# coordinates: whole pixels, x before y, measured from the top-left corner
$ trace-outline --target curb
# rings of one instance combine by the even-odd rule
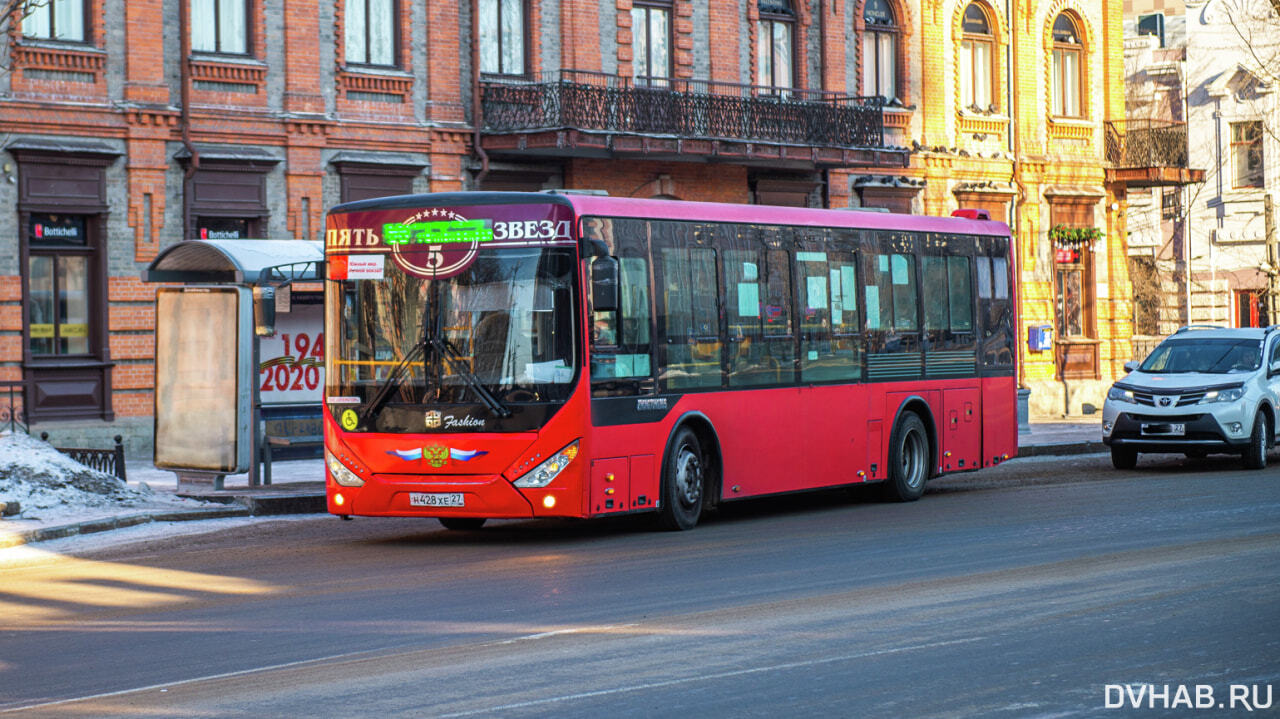
[[[135,526],[160,521],[184,521],[251,516],[247,507],[229,507],[225,509],[221,508],[175,511],[161,511],[95,519],[77,523],[30,530],[16,531],[0,530],[0,549],[38,542]]]

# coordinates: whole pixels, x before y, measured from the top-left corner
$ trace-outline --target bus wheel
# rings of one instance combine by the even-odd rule
[[[696,434],[687,427],[682,427],[676,434],[663,469],[662,484],[662,505],[659,512],[659,526],[669,530],[689,530],[697,524],[703,509],[706,463]]]
[[[929,442],[923,421],[913,412],[906,412],[898,423],[891,437],[888,465],[889,476],[883,487],[884,496],[891,501],[914,501],[922,496],[929,471],[930,453]]]
[[[457,531],[478,530],[485,524],[486,518],[444,517],[438,518],[438,521],[447,529]]]

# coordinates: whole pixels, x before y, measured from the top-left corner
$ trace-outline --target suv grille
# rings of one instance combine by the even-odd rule
[[[1134,391],[1134,401],[1139,404],[1150,406],[1170,407],[1175,406],[1180,407],[1196,404],[1205,396],[1205,392],[1201,391],[1181,395],[1167,394],[1159,394]],[[1161,399],[1169,399],[1168,404],[1161,403]]]

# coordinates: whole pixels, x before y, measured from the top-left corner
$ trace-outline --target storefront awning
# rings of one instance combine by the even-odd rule
[[[237,240],[192,240],[180,242],[163,250],[142,273],[142,279],[147,282],[224,283],[247,285],[280,283],[289,280],[317,280],[323,278],[323,245],[320,241],[241,239]]]

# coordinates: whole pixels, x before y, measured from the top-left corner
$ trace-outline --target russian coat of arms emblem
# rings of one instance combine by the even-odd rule
[[[423,456],[432,467],[440,468],[446,465],[449,459],[449,449],[440,445],[431,445],[423,448]]]

